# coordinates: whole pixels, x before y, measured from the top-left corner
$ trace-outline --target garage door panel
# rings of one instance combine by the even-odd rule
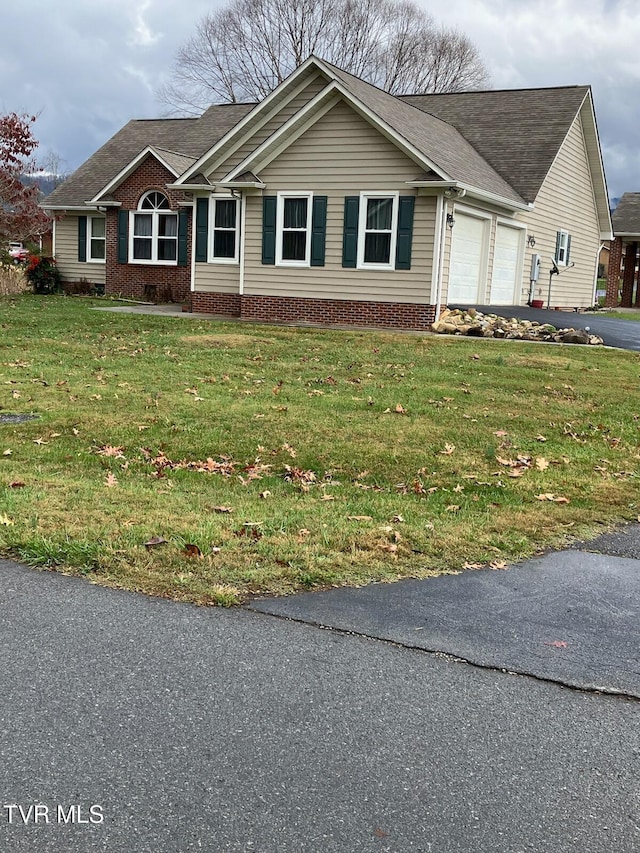
[[[455,223],[452,235],[452,239],[448,293],[448,302],[475,303],[479,301],[480,286],[484,263],[485,249],[485,220],[457,212],[455,216]]]
[[[496,236],[492,279],[489,303],[499,305],[507,305],[516,304],[520,301],[517,289],[520,278],[520,266],[522,230],[498,224],[496,231]]]

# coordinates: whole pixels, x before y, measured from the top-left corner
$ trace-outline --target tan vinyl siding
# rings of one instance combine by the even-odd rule
[[[518,215],[518,220],[526,222],[529,235],[535,235],[535,247],[526,247],[522,291],[522,303],[528,298],[531,255],[536,253],[542,256],[542,267],[534,298],[543,298],[546,305],[551,259],[555,253],[557,231],[564,230],[571,234],[570,262],[575,262],[575,267],[568,269],[561,267],[561,274],[552,278],[551,306],[564,307],[585,307],[592,304],[596,259],[600,243],[598,219],[581,120],[578,115],[535,201],[533,212]]]
[[[195,277],[194,290],[199,292],[222,293],[231,293],[235,294],[239,292],[239,264],[209,263],[195,263]]]
[[[226,174],[238,165],[286,122],[290,118],[326,87],[327,81],[323,78],[310,79],[309,84],[288,103],[277,112],[244,143],[218,167],[205,175],[212,184],[217,180],[221,180]]]
[[[58,267],[65,282],[76,282],[83,278],[94,284],[105,284],[105,264],[94,262],[78,262],[78,215],[68,214],[55,223],[55,255]]]
[[[342,299],[428,303],[430,299],[436,200],[431,197],[416,197],[411,269],[389,271],[346,269],[342,267],[344,198],[365,191],[387,191],[410,195],[416,193],[405,183],[416,178],[420,168],[342,101],[322,117],[260,173],[267,186],[264,194],[275,195],[279,191],[308,191],[328,197],[325,267],[289,268],[261,264],[262,202],[261,197],[249,197],[247,203],[245,293],[278,297],[307,296],[322,299]]]

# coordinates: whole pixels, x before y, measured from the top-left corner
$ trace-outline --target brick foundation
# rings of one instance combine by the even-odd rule
[[[220,293],[198,292],[191,293],[191,301],[192,311],[225,315],[230,316],[239,317],[241,313],[241,297],[237,294]]]
[[[330,325],[344,325],[429,330],[435,316],[435,305],[394,302],[369,302],[350,300],[334,300],[297,297],[278,297],[194,292],[192,296],[192,310],[224,314],[250,320],[276,322],[305,322]]]

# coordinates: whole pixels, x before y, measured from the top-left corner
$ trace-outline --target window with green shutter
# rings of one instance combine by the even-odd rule
[[[263,196],[263,222],[262,245],[262,263],[266,265],[274,265],[276,256],[276,224],[277,196]]]

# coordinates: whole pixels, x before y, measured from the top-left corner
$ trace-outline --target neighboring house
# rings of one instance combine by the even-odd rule
[[[442,304],[521,304],[546,297],[554,261],[561,273],[552,278],[551,306],[575,307],[593,305],[600,244],[612,236],[608,200],[590,87],[576,87],[395,97],[312,56],[260,104],[214,105],[199,118],[131,121],[42,204],[56,213],[55,252],[64,280],[83,278],[106,285],[107,293],[189,302],[193,309],[260,319],[427,328]],[[539,258],[537,282],[530,283],[532,264]]]
[[[613,214],[613,227],[615,239],[611,242],[607,278],[607,289],[605,300],[605,307],[616,307],[620,301],[621,307],[640,307],[640,274],[638,270],[638,249],[640,242],[640,192],[629,192],[622,196]],[[620,295],[620,280],[622,267],[622,291]]]

